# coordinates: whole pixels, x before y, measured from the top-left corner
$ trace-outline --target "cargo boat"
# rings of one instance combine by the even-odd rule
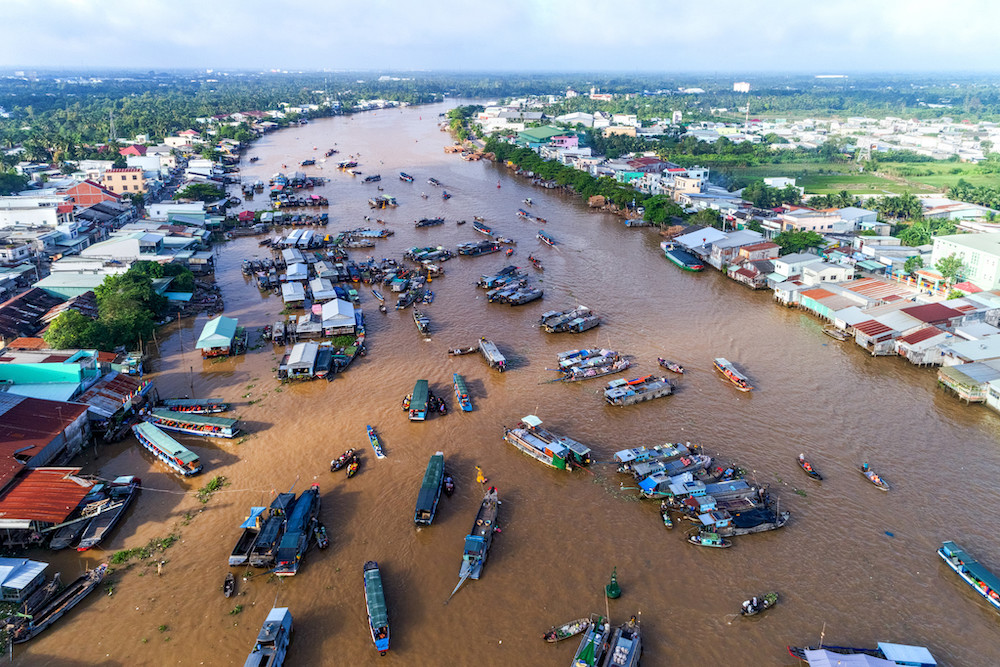
[[[371,636],[376,649],[383,656],[388,652],[390,639],[387,606],[385,602],[383,585],[377,561],[367,561],[364,566],[364,589],[367,612]]]
[[[628,622],[614,629],[609,642],[608,654],[603,665],[607,667],[637,667],[642,649],[640,624],[635,616],[632,616]]]
[[[256,507],[251,507],[250,515],[240,524],[243,531],[228,559],[228,563],[231,567],[243,565],[247,563],[251,551],[255,545],[260,534],[262,525],[262,515],[266,509],[265,507]]]
[[[945,541],[937,552],[944,562],[953,570],[971,587],[988,601],[995,609],[1000,610],[1000,579],[977,561],[952,541]]]
[[[185,447],[151,423],[141,422],[132,427],[134,433],[142,446],[176,473],[185,477],[193,476],[201,472],[203,467],[198,456]]]
[[[289,644],[292,630],[292,617],[288,608],[279,608],[275,607],[270,610],[258,635],[254,647],[246,660],[244,667],[282,667]]]
[[[57,595],[47,602],[42,609],[29,618],[19,617],[11,617],[17,619],[7,625],[8,636],[12,643],[23,643],[35,637],[64,615],[97,587],[104,578],[108,567],[106,563],[87,572],[71,583]]]
[[[609,646],[608,641],[611,630],[609,623],[603,617],[598,619],[596,623],[591,624],[590,628],[586,631],[576,652],[572,663],[573,667],[594,667],[601,665]]]
[[[553,468],[572,471],[574,467],[583,467],[591,463],[591,452],[590,448],[570,438],[559,436],[542,427],[542,420],[534,415],[526,415],[515,428],[504,428],[503,439],[531,457]]]
[[[415,221],[414,226],[418,228],[443,224],[445,222],[444,218],[437,217],[435,218],[423,218],[419,220]]]
[[[431,525],[435,515],[442,488],[444,472],[444,453],[438,450],[430,459],[422,481],[415,507],[414,522],[418,525]]]
[[[455,395],[460,407],[463,412],[468,412],[473,410],[473,406],[466,383],[463,376],[457,373],[453,373],[453,380]]]
[[[466,536],[462,564],[460,570],[460,580],[470,578],[476,580],[480,578],[496,530],[499,505],[498,491],[492,486],[485,495],[475,520],[471,533]]]
[[[478,345],[479,350],[490,367],[495,369],[502,373],[506,368],[506,359],[493,342],[481,337]]]
[[[144,417],[145,421],[154,424],[161,429],[172,430],[197,435],[221,438],[232,438],[240,432],[236,426],[239,420],[235,419],[193,414],[181,414],[170,410],[154,409]]]
[[[288,513],[294,508],[296,497],[293,492],[280,493],[271,503],[268,512],[269,516],[262,527],[257,540],[251,549],[248,561],[250,566],[261,568],[269,568],[274,565],[277,548],[284,529]]]
[[[304,554],[312,538],[320,507],[319,485],[315,483],[297,499],[293,510],[286,522],[285,529],[277,550],[274,572],[277,576],[294,576],[300,567]]]
[[[170,411],[200,414],[207,414],[228,411],[230,407],[228,403],[221,399],[210,398],[208,399],[167,399],[162,401],[164,406]]]
[[[750,392],[753,388],[749,383],[748,379],[743,374],[736,370],[735,366],[730,362],[724,358],[718,358],[714,359],[714,367],[719,371],[739,390],[745,392]]]
[[[426,316],[423,312],[414,308],[413,313],[413,319],[416,327],[419,333],[425,336],[429,336],[430,318]]]
[[[604,395],[607,402],[612,405],[619,406],[626,406],[670,395],[673,391],[673,386],[669,379],[663,377],[657,378],[651,375],[627,381],[623,379],[614,380],[608,383]]]
[[[84,551],[98,545],[114,528],[124,515],[130,505],[138,494],[141,484],[140,478],[130,475],[118,477],[109,484],[107,493],[110,504],[105,510],[99,513],[88,523],[81,536],[77,551]]]
[[[661,246],[668,260],[683,270],[691,272],[701,272],[704,268],[704,262],[694,255],[671,244],[664,242]]]
[[[429,390],[427,380],[421,379],[416,382],[412,393],[408,402],[408,416],[410,421],[423,421],[426,419],[428,394]]]

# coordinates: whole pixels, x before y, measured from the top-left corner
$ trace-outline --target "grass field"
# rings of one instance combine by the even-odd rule
[[[895,195],[910,191],[914,193],[929,190],[929,186],[921,184],[911,184],[901,183],[874,175],[854,173],[838,174],[824,174],[812,173],[798,181],[798,185],[805,188],[806,194],[834,194],[845,190],[849,193],[854,195],[889,194]]]
[[[958,180],[963,179],[973,185],[981,186],[983,185],[1000,187],[1000,174],[980,174],[976,165],[964,163],[940,162],[930,163],[884,163],[881,168],[898,170],[902,178],[912,183],[924,185],[937,190],[944,190],[957,183]]]

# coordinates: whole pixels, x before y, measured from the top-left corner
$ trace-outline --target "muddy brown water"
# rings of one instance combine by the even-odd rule
[[[432,340],[420,339],[408,310],[381,315],[367,287],[360,290],[367,320],[369,354],[335,380],[281,386],[274,375],[282,351],[266,343],[233,360],[202,361],[192,349],[205,316],[160,330],[151,371],[161,396],[221,397],[233,402],[249,438],[224,442],[179,436],[205,462],[204,474],[185,482],[167,473],[130,440],[83,456],[87,471],[106,476],[139,473],[146,488],[104,549],[83,554],[32,552],[69,577],[121,550],[176,531],[180,540],[163,555],[162,571],[147,561],[113,574],[114,594],[96,593],[43,635],[15,651],[18,663],[45,665],[241,665],[268,610],[275,604],[291,607],[295,628],[287,664],[569,665],[577,640],[547,645],[539,637],[551,625],[605,610],[603,586],[616,566],[624,595],[608,605],[613,623],[641,612],[645,664],[792,665],[784,646],[816,644],[824,627],[827,644],[872,646],[877,640],[928,645],[942,665],[982,665],[1000,662],[996,614],[939,561],[934,549],[951,538],[1000,573],[998,414],[963,405],[936,388],[933,371],[915,369],[900,359],[873,359],[854,345],[831,341],[811,316],[774,306],[767,293],[753,293],[715,273],[685,274],[664,260],[654,231],[625,229],[618,218],[590,211],[575,198],[538,189],[491,163],[469,163],[441,151],[449,137],[437,129],[442,105],[322,120],[264,137],[246,155],[242,177],[265,179],[335,146],[341,153],[304,170],[329,177],[330,231],[366,225],[363,216],[382,217],[396,235],[350,255],[401,258],[404,248],[482,239],[466,221],[480,214],[496,232],[519,241],[512,262],[526,266],[529,252],[543,259],[545,299],[519,308],[487,303],[473,281],[506,265],[501,255],[452,259],[433,283]],[[767,483],[793,518],[784,530],[738,539],[730,550],[699,549],[684,543],[684,528],[664,530],[654,501],[639,502],[618,487],[627,480],[606,463],[572,474],[547,468],[502,442],[502,428],[533,412],[551,427],[592,446],[601,462],[623,447],[689,441],[747,468],[756,482]],[[298,576],[279,580],[258,574],[227,601],[220,592],[229,554],[248,509],[289,488],[300,491],[317,482],[331,548],[308,553]],[[603,404],[601,380],[549,385],[557,351],[589,346],[610,346],[635,357],[628,377],[657,372],[656,357],[667,356],[689,368],[671,397],[622,409]],[[260,293],[239,271],[242,258],[267,255],[254,237],[217,246],[218,278],[228,314],[255,333],[280,317],[280,297]],[[476,464],[500,490],[502,534],[497,535],[481,580],[468,583],[444,606],[458,578],[462,549],[484,489],[474,481]],[[361,565],[371,558],[382,566],[392,630],[392,651],[380,659],[367,632]],[[427,458],[442,449],[459,488],[441,501],[433,526],[415,530],[411,515]],[[546,335],[535,326],[540,312],[585,304],[606,318],[603,325],[582,335]],[[449,415],[410,424],[399,403],[420,377],[449,400]],[[381,173],[384,192],[399,198],[399,208],[372,214],[366,203],[377,187],[335,170],[336,161],[357,153],[363,174]],[[489,369],[478,355],[448,357],[448,348],[473,344],[481,335],[495,340],[512,363],[504,375]],[[711,367],[716,355],[735,361],[758,388],[751,396],[734,391]],[[737,617],[742,599],[768,590],[780,592],[781,604],[754,620]],[[330,474],[329,461],[351,445],[364,452],[360,475]],[[534,238],[539,226],[514,216],[527,196],[559,245],[546,248]],[[460,414],[451,394],[451,373],[466,375],[476,411]],[[215,475],[225,475],[230,485],[202,506],[191,493]],[[855,467],[867,459],[894,487],[884,494],[866,482]],[[365,438],[365,424],[377,426],[388,458],[376,461]],[[805,477],[794,461],[804,451],[826,478],[821,485]],[[416,217],[445,216],[443,227],[413,229]],[[447,202],[426,180],[433,175],[455,196]],[[398,181],[399,170],[415,176],[412,185]]]

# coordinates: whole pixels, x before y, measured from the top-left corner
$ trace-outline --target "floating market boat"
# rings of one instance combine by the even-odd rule
[[[471,533],[466,536],[462,564],[460,570],[460,584],[467,578],[479,580],[492,542],[493,536],[497,529],[497,519],[500,502],[495,487],[491,487],[486,493],[476,517]]]
[[[339,470],[345,466],[357,456],[355,448],[350,448],[339,457],[331,462],[330,471],[334,472]]]
[[[797,458],[797,462],[806,474],[811,478],[818,481],[822,481],[823,478],[821,474],[805,459],[804,454],[800,454]]]
[[[679,248],[675,248],[672,244],[661,244],[667,259],[674,264],[683,270],[691,272],[698,272],[704,270],[704,262],[693,254]]]
[[[251,548],[248,562],[251,567],[270,568],[274,565],[277,551],[285,526],[288,514],[292,511],[296,502],[296,494],[289,492],[278,494],[270,504],[268,517],[261,529],[256,542]]]
[[[427,414],[428,393],[429,393],[428,381],[421,379],[416,382],[412,393],[405,402],[404,409],[408,409],[408,416],[410,421],[425,421]]]
[[[601,617],[587,629],[576,652],[572,663],[572,667],[598,667],[608,651],[608,641],[611,630],[609,623]]]
[[[414,177],[410,175],[403,172],[400,172],[399,176],[400,180],[404,182],[408,182],[412,183],[414,181]]]
[[[141,479],[133,475],[117,477],[108,486],[108,498],[110,503],[105,510],[95,515],[82,532],[77,551],[84,551],[98,545],[114,528],[124,515],[130,505],[137,496],[141,487]]]
[[[630,380],[618,379],[609,382],[603,396],[609,404],[617,406],[626,406],[670,395],[673,391],[673,385],[666,377],[657,378],[651,375]]]
[[[108,496],[106,485],[99,483],[94,485],[78,505],[76,509],[65,522],[57,527],[53,527],[54,532],[49,543],[50,550],[59,550],[74,546],[91,521],[98,515],[106,511],[113,511],[117,510],[116,503],[112,502]]]
[[[238,420],[234,419],[195,414],[183,414],[164,409],[154,409],[144,416],[145,421],[154,424],[161,429],[171,430],[209,437],[232,438],[240,431],[236,427]]]
[[[548,234],[541,230],[537,231],[537,238],[547,245],[552,246],[557,245],[556,241]]]
[[[874,485],[882,491],[888,491],[890,488],[887,482],[870,469],[869,463],[864,463],[860,468],[860,472]]]
[[[571,382],[591,379],[625,371],[631,366],[630,360],[624,358],[616,357],[608,361],[605,365],[599,366],[588,365],[584,367],[569,367],[561,381]]]
[[[673,520],[670,514],[671,507],[668,501],[665,500],[661,502],[660,511],[661,518],[666,528],[671,529],[674,527]]]
[[[377,561],[367,561],[364,566],[364,591],[371,636],[376,648],[383,657],[389,649],[390,636],[389,631],[389,622],[382,581]]]
[[[481,337],[478,345],[479,350],[490,367],[495,369],[502,373],[506,370],[506,359],[493,342]]]
[[[534,415],[526,415],[515,428],[504,428],[503,439],[531,457],[553,468],[572,471],[573,467],[582,467],[591,464],[591,452],[590,448],[570,438],[557,435],[542,427],[542,420]]]
[[[371,289],[372,293],[378,301],[383,302],[384,302],[384,295],[378,290],[374,288]]]
[[[444,223],[444,218],[438,217],[433,218],[423,218],[414,222],[415,227],[425,227],[430,226],[439,225]]]
[[[830,324],[823,327],[823,333],[839,341],[844,341],[851,337],[847,332],[836,327],[836,325]]]
[[[368,437],[372,446],[377,459],[384,459],[385,456],[382,445],[373,427],[367,424],[366,428]]]
[[[200,414],[206,414],[223,412],[229,410],[230,407],[228,403],[221,399],[208,398],[210,399],[169,399],[163,400],[163,405],[169,410],[173,411]]]
[[[348,465],[346,473],[346,477],[349,478],[353,477],[358,471],[360,466],[360,460],[357,456],[350,461]]]
[[[289,644],[292,630],[292,616],[288,608],[279,608],[275,607],[270,610],[257,637],[254,647],[245,662],[244,667],[279,667],[283,665]]]
[[[740,613],[743,616],[754,616],[776,605],[778,601],[778,594],[775,592],[768,592],[759,597],[754,597],[748,600],[744,601]]]
[[[932,667],[938,664],[926,647],[879,642],[877,648],[871,649],[850,647],[821,645],[817,647],[786,647],[791,656],[810,664],[823,665],[873,665],[871,660],[846,660],[841,656],[850,655],[864,655],[879,659],[877,665],[910,665],[922,667]]]
[[[554,626],[542,636],[546,642],[553,643],[575,636],[585,631],[590,627],[591,621],[589,618],[581,618],[563,624],[558,627]]]
[[[692,544],[699,546],[715,548],[728,548],[732,546],[732,542],[721,537],[718,533],[702,531],[697,534],[692,534],[687,537],[687,541]]]
[[[426,316],[423,312],[414,308],[413,313],[413,319],[418,332],[425,336],[429,336],[430,318]]]
[[[531,215],[528,212],[523,209],[518,209],[516,215],[523,218],[527,218]]]
[[[448,354],[453,356],[470,354],[478,351],[478,346],[471,346],[464,348],[457,348],[449,349]]]
[[[636,617],[632,616],[628,622],[614,629],[609,642],[607,655],[602,667],[637,667],[642,650],[641,643],[641,633],[640,624]]]
[[[232,596],[235,591],[236,584],[235,580],[235,576],[231,572],[226,574],[224,581],[223,587],[223,591],[224,597],[229,598]]]
[[[965,582],[988,601],[995,609],[1000,610],[1000,579],[967,553],[953,541],[945,541],[937,551],[938,554],[950,568],[954,570]]]
[[[444,453],[438,450],[430,459],[423,478],[416,503],[414,521],[418,525],[430,525],[434,518],[442,489],[444,472]]]
[[[679,374],[683,374],[685,372],[683,367],[679,364],[663,358],[658,358],[658,364],[662,367],[666,369]]]
[[[456,398],[462,411],[469,412],[473,410],[472,402],[464,377],[458,373],[454,373],[453,378],[454,390]]]
[[[22,643],[28,641],[42,632],[64,615],[97,587],[105,577],[108,567],[106,563],[86,572],[71,583],[54,597],[44,603],[41,609],[27,618],[16,616],[9,617],[7,629],[8,635],[12,643]]]
[[[244,565],[248,562],[250,554],[260,534],[262,525],[262,516],[266,509],[266,507],[251,507],[250,515],[239,525],[243,530],[234,548],[229,557],[228,564],[232,567]]]
[[[381,177],[379,173],[374,175],[370,175],[366,177],[365,176],[364,182],[367,183],[373,182],[377,182],[381,181]]]
[[[294,576],[301,565],[303,556],[307,549],[312,538],[312,534],[320,507],[319,484],[313,483],[310,488],[303,492],[296,502],[286,521],[285,528],[276,552],[276,564],[273,571],[277,576]]]
[[[446,472],[444,477],[443,484],[443,490],[446,496],[451,497],[454,492],[455,488],[454,480],[452,476]]]
[[[730,362],[724,358],[715,358],[713,362],[716,369],[720,372],[739,390],[745,392],[750,392],[753,388],[746,377],[736,369],[732,362]]]
[[[195,475],[202,471],[203,467],[198,456],[185,447],[151,423],[141,422],[132,427],[134,433],[140,444],[156,458],[164,463],[177,474],[186,477]]]
[[[533,202],[532,202],[531,198],[527,198],[523,200],[523,204],[531,206]]]
[[[435,186],[440,186],[442,185],[440,181],[435,178],[431,177],[433,178],[429,178],[427,182],[432,185]]]
[[[313,537],[315,540],[318,548],[322,550],[328,548],[329,544],[329,538],[325,526],[322,522],[316,521],[313,530]]]
[[[492,229],[485,224],[478,221],[474,221],[473,226],[475,230],[492,237],[493,232]]]

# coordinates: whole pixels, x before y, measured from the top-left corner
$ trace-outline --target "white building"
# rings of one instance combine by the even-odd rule
[[[747,82],[735,82],[733,85],[733,91],[739,93],[750,93],[750,84]]]
[[[71,224],[75,221],[73,200],[68,196],[62,195],[50,195],[48,196],[6,196],[0,197],[0,228],[15,227],[49,227],[54,228],[64,224]]]

